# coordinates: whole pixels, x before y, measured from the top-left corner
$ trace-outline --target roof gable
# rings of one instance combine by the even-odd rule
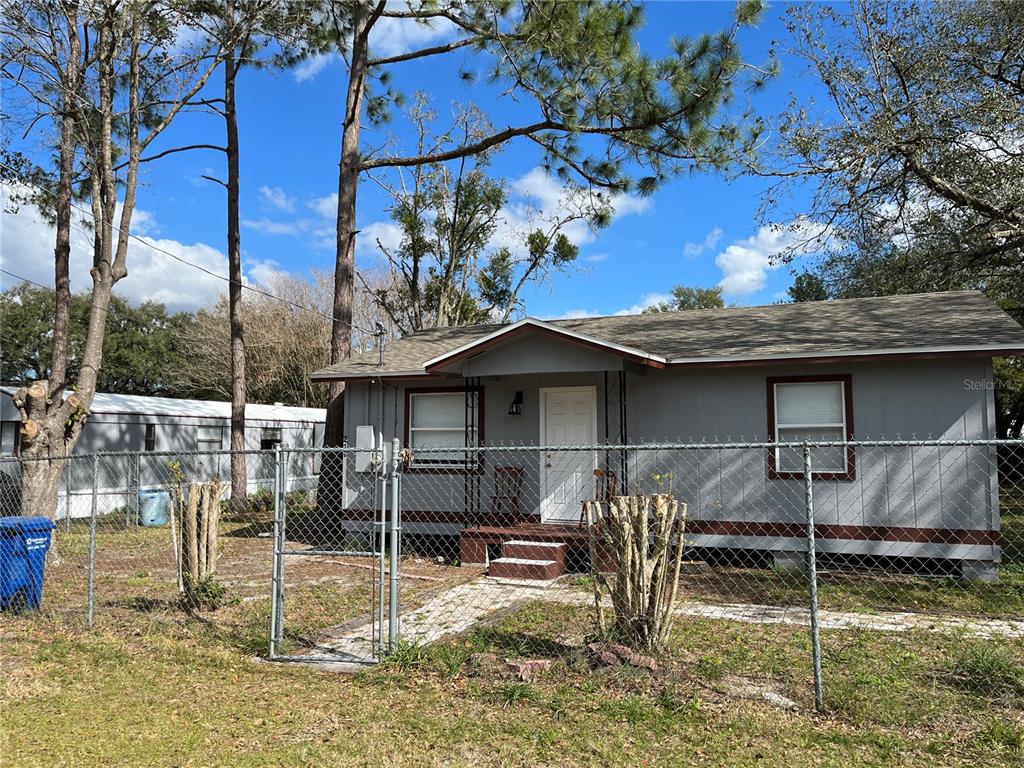
[[[577,344],[618,356],[637,363],[654,367],[665,367],[666,361],[664,357],[651,354],[642,350],[623,345],[577,330],[567,328],[537,319],[528,317],[507,326],[501,326],[480,338],[471,340],[458,347],[424,362],[423,367],[427,373],[432,373],[472,356],[483,352],[497,344],[531,333],[542,333],[573,344]]]

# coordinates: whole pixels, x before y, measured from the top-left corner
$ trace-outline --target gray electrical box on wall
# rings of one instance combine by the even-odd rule
[[[354,467],[357,472],[365,472],[372,471],[373,467],[373,456],[375,445],[375,431],[373,426],[356,426],[356,446],[357,450],[354,459]]]

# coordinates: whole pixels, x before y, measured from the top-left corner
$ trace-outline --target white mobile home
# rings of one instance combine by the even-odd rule
[[[230,402],[96,393],[89,416],[75,450],[76,455],[115,452],[133,452],[136,456],[110,457],[102,459],[98,485],[101,492],[130,495],[141,488],[163,485],[166,481],[168,453],[181,457],[193,452],[227,451],[230,446]],[[253,452],[247,461],[249,485],[253,488],[269,485],[272,477],[272,458],[255,452],[269,450],[282,443],[294,448],[314,448],[322,445],[326,410],[278,405],[248,404],[246,410],[246,450]],[[19,452],[20,415],[13,402],[15,387],[0,387],[0,457],[16,456]],[[92,474],[77,466],[71,473],[71,482],[59,502],[58,516],[62,517],[69,506],[73,517],[88,515]],[[315,468],[313,455],[293,457],[297,466],[289,468],[292,479],[312,477]],[[206,465],[213,474],[228,478],[228,456],[207,457]]]

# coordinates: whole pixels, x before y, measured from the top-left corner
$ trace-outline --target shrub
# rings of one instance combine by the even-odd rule
[[[500,685],[496,688],[494,694],[496,699],[504,707],[511,707],[527,701],[533,701],[537,699],[537,691],[530,683],[524,682],[511,682]]]
[[[433,648],[432,653],[434,662],[440,673],[449,678],[456,678],[460,673],[472,654],[472,649],[468,647],[447,645],[440,645]]]
[[[404,640],[399,640],[395,651],[385,657],[384,666],[395,668],[401,671],[405,671],[420,667],[428,661],[429,655],[425,646]]]
[[[648,653],[660,653],[666,650],[673,619],[683,552],[683,538],[687,505],[678,501],[670,492],[650,495],[616,496],[605,502],[587,502],[585,509],[589,532],[589,546],[593,581],[596,619],[600,633]],[[598,569],[602,554],[610,560],[614,571],[612,580]],[[610,596],[612,607],[611,622],[607,621],[602,603],[604,592]]]
[[[1007,697],[1024,695],[1024,668],[1014,660],[1006,648],[994,643],[976,643],[965,649],[953,662],[951,671],[955,684],[962,689],[980,695],[994,697]]]
[[[215,610],[221,607],[227,603],[228,589],[216,579],[215,575],[211,574],[186,587],[186,597],[182,598],[188,602],[186,607],[192,609]],[[187,573],[182,576],[187,582],[190,578]]]

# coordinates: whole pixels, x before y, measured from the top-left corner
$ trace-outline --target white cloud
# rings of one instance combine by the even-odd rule
[[[522,233],[564,216],[568,213],[578,211],[589,202],[586,193],[578,188],[567,186],[538,166],[511,183],[511,198],[502,210],[500,222],[492,244],[518,250],[523,248]],[[647,212],[653,204],[651,199],[624,193],[609,196],[608,201],[612,209],[612,222],[623,217]],[[575,246],[593,242],[597,235],[584,219],[569,221],[560,230]]]
[[[584,206],[586,193],[575,188],[566,186],[537,166],[511,183],[510,199],[500,212],[496,230],[489,243],[493,247],[506,247],[518,254],[525,253],[525,234],[537,228],[546,229],[553,220],[564,218],[569,212],[578,212]],[[402,235],[398,225],[389,221],[376,221],[362,227],[357,237],[357,253],[364,255],[380,255],[376,242],[378,237],[386,247],[393,249],[400,244]],[[627,194],[611,196],[609,201],[613,208],[612,221],[624,216],[643,213],[651,208],[651,200]],[[593,242],[597,236],[584,219],[576,219],[562,226],[561,231],[573,244],[580,245]],[[330,217],[332,226],[337,204],[337,193],[310,200],[307,205],[326,219]],[[608,258],[608,253],[597,253],[584,258],[589,262],[598,263]],[[332,227],[329,234],[333,245],[334,231]]]
[[[338,203],[338,195],[336,192],[322,197],[313,199],[307,203],[308,207],[321,216],[327,218],[336,216]]]
[[[570,309],[559,315],[540,318],[546,320],[577,319],[596,317],[602,316],[600,313],[584,309]]]
[[[220,250],[202,242],[185,243],[169,238],[159,238],[142,232],[156,233],[157,229],[153,216],[145,210],[136,210],[133,217],[132,233],[138,236],[130,241],[127,259],[128,275],[115,286],[115,292],[133,302],[152,300],[165,303],[170,311],[193,310],[211,303],[226,291],[227,281],[181,263],[168,254],[172,254],[219,275],[227,276],[227,258]],[[2,235],[2,262],[5,268],[25,278],[44,285],[53,285],[53,254],[55,231],[34,205],[25,204],[10,212],[7,202],[12,190],[5,184],[0,189],[0,231]],[[92,235],[85,225],[91,218],[86,214],[76,212],[71,234],[72,246],[70,262],[71,286],[74,293],[91,289]],[[246,261],[247,278],[258,279],[258,274],[272,266],[269,262]]]
[[[356,251],[358,255],[383,257],[378,246],[378,240],[388,251],[393,251],[400,246],[403,236],[400,226],[392,222],[384,221],[377,221],[361,227],[356,237]]]
[[[724,275],[718,284],[726,295],[737,296],[753,293],[762,289],[765,285],[767,273],[782,265],[773,257],[790,250],[797,256],[812,253],[822,249],[826,235],[826,227],[801,219],[782,225],[763,226],[751,237],[732,243],[716,257],[715,262]]]
[[[370,36],[371,56],[394,56],[409,52],[430,45],[436,45],[454,36],[457,27],[447,19],[431,20],[429,24],[410,19],[382,18],[372,28]],[[388,3],[392,6],[407,7],[408,3]]]
[[[629,306],[610,313],[604,313],[592,310],[577,308],[568,310],[558,315],[545,318],[551,320],[588,318],[606,316],[610,314],[617,316],[636,315],[653,306],[672,300],[672,295],[658,292],[652,292],[642,295],[638,301]]]
[[[639,301],[629,307],[614,312],[613,314],[619,316],[640,314],[645,310],[655,305],[670,301],[673,297],[669,294],[656,292],[652,292],[643,295]]]
[[[594,263],[600,263],[605,261],[611,256],[607,253],[602,252],[600,253],[596,253],[585,256],[584,258],[587,262]]]
[[[287,271],[280,268],[276,262],[272,261],[249,261],[246,265],[247,268],[246,281],[250,281],[256,285],[265,286],[271,285],[275,279],[281,277],[289,275]]]
[[[308,229],[308,222],[304,220],[294,221],[278,221],[269,219],[265,217],[257,220],[243,219],[241,223],[243,227],[268,235],[296,235]]]
[[[258,192],[262,203],[278,210],[289,213],[294,212],[295,208],[295,199],[287,194],[281,187],[264,185],[259,187]]]
[[[329,53],[320,53],[310,56],[302,61],[294,68],[293,73],[294,80],[300,83],[308,81],[314,78],[329,64],[333,61],[339,58],[335,52]]]
[[[688,258],[694,258],[700,255],[706,250],[712,249],[717,245],[723,234],[723,230],[716,226],[709,231],[702,241],[698,243],[687,241],[684,245],[684,255]]]
[[[454,24],[446,19],[434,19],[427,22],[419,22],[413,19],[386,18],[377,20],[370,32],[370,57],[388,57],[398,55],[429,46],[436,45],[454,37],[457,28]],[[293,69],[293,76],[296,82],[305,82],[314,78],[330,64],[341,59],[336,52],[314,54],[305,59]],[[419,3],[411,2],[388,2],[389,7],[399,9],[414,7]]]

